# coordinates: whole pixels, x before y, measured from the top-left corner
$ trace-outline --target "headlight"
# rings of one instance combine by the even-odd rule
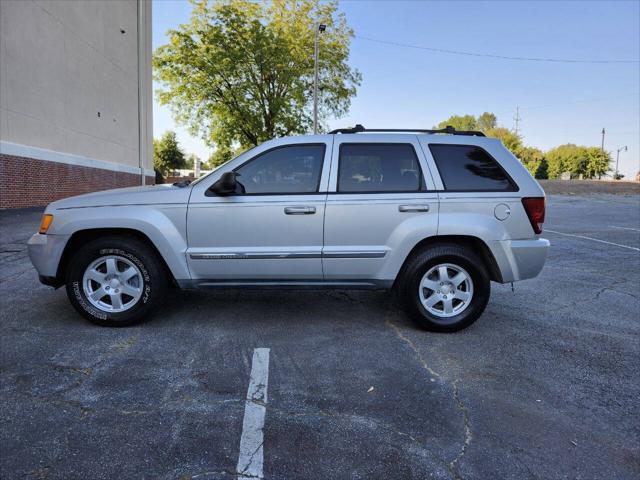
[[[44,214],[42,218],[39,230],[40,235],[41,234],[46,234],[53,220],[53,215],[49,214]]]

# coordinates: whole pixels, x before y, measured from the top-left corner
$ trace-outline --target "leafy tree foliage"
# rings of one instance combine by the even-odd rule
[[[497,127],[497,118],[495,114],[487,112],[485,112],[479,116],[476,121],[476,128],[481,131],[485,132],[489,130],[493,129]]]
[[[501,140],[504,145],[515,155],[518,156],[520,152],[523,148],[522,138],[513,131],[503,127],[496,127],[486,130],[484,133],[489,137],[497,138]]]
[[[548,164],[544,153],[539,149],[534,147],[522,146],[518,151],[517,156],[533,176],[538,179],[544,179],[548,178]]]
[[[543,158],[538,165],[533,173],[535,178],[538,179],[547,179],[549,178],[548,173],[548,163],[546,159],[547,158]]]
[[[154,168],[165,176],[170,172],[174,170],[183,168],[186,166],[186,162],[184,154],[180,148],[176,138],[175,132],[171,131],[166,131],[160,139],[154,139],[153,143],[154,153]]]
[[[223,164],[235,157],[242,152],[243,148],[234,149],[230,146],[218,145],[217,149],[211,154],[208,160],[208,164],[213,168]]]
[[[472,115],[462,115],[464,116],[454,115],[444,121],[440,122],[436,128],[441,129],[449,125],[453,127],[457,130],[478,130],[484,132],[493,129],[497,127],[497,118],[494,113],[485,112],[476,118]]]
[[[327,25],[326,31],[320,35],[319,80],[319,113],[321,120],[330,115],[337,117],[346,114],[361,79],[360,73],[347,64],[350,40],[353,34],[342,13],[338,13],[336,0],[279,0],[256,2],[245,0],[229,0],[222,2],[210,2],[206,0],[191,0],[193,7],[190,22],[168,32],[169,43],[158,48],[154,55],[155,77],[163,87],[157,92],[160,103],[170,106],[177,121],[188,126],[193,133],[202,137],[207,144],[218,147],[213,164],[221,164],[236,145],[246,149],[274,137],[310,131],[312,124],[313,57],[316,22]]]
[[[602,152],[600,148],[579,146],[572,144],[565,144],[550,150],[547,154],[547,158],[549,165],[549,178],[559,178],[563,172],[570,172],[573,178],[581,175],[585,178],[595,178],[607,173],[609,170],[611,159],[609,152]]]
[[[447,126],[451,126],[457,130],[477,130],[477,119],[472,115],[467,115],[461,116],[457,115],[453,115],[448,119],[444,121],[439,123],[436,128],[441,129],[445,128]]]
[[[448,125],[461,130],[478,130],[484,132],[487,136],[497,138],[517,157],[536,178],[541,179],[551,178],[555,179],[565,172],[570,172],[573,177],[598,178],[610,171],[611,155],[597,147],[588,147],[571,144],[562,145],[551,150],[546,153],[537,148],[524,145],[522,138],[513,131],[506,128],[497,126],[497,117],[492,113],[486,112],[477,117],[470,115],[460,116],[456,115],[438,124],[438,128],[443,128]]]
[[[604,151],[597,147],[586,147],[588,160],[585,174],[586,178],[593,178],[597,177],[599,178],[603,175],[607,174],[610,170],[610,165],[612,160],[611,156],[608,152]]]

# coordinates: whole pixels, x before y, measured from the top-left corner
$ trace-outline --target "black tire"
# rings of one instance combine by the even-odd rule
[[[409,259],[401,272],[397,286],[398,298],[408,315],[426,330],[438,332],[453,332],[466,328],[479,318],[485,309],[490,296],[490,280],[485,264],[481,258],[470,250],[454,244],[440,244],[428,248]],[[420,284],[424,275],[432,268],[442,264],[452,264],[463,268],[469,275],[473,283],[473,294],[467,307],[458,314],[445,318],[435,315],[427,310],[420,299]]]
[[[71,303],[78,312],[91,322],[100,326],[119,327],[129,326],[141,322],[158,306],[165,294],[169,280],[162,261],[154,250],[144,242],[135,238],[130,238],[115,236],[109,236],[88,242],[77,251],[71,260],[66,273],[66,290]],[[94,262],[102,257],[111,255],[133,263],[138,269],[142,277],[139,287],[142,291],[140,298],[126,310],[121,312],[112,312],[104,311],[91,304],[83,288],[83,277],[86,269]],[[134,302],[133,297],[126,297],[130,302]]]

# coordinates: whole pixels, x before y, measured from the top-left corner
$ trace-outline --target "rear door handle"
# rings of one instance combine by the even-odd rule
[[[284,213],[288,215],[307,215],[316,213],[316,207],[300,206],[293,206],[284,208]]]
[[[428,212],[429,210],[429,205],[425,204],[416,204],[412,205],[400,205],[398,208],[399,212]]]

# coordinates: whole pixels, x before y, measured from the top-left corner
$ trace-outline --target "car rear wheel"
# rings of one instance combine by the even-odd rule
[[[70,262],[66,277],[66,288],[69,299],[78,312],[90,321],[101,326],[127,326],[140,322],[155,308],[162,298],[168,282],[161,260],[150,246],[135,238],[107,237],[89,242],[79,249]]]
[[[452,332],[465,328],[478,319],[486,307],[490,294],[490,280],[483,260],[471,251],[456,245],[437,245],[423,251],[411,258],[403,270],[398,287],[398,291],[401,302],[409,315],[424,328],[431,331]]]

